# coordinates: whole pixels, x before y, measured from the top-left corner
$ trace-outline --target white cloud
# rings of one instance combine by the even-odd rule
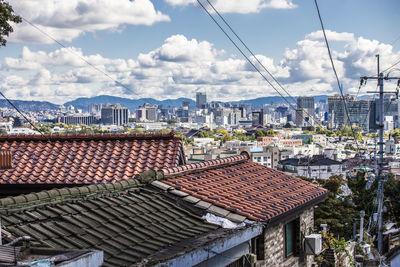
[[[293,5],[292,0],[268,0],[270,1],[262,0],[245,0],[247,1],[239,0],[209,0],[217,10],[221,13],[239,13],[243,14],[252,13],[256,13],[260,12],[263,8],[284,9],[290,9],[298,7],[294,3]],[[190,4],[198,5],[197,0],[163,0],[171,5],[176,6],[186,6]],[[208,7],[211,12],[213,10],[208,4],[206,0],[201,0],[201,2],[204,6]]]
[[[28,47],[24,46],[22,50],[22,55],[18,58],[14,58],[6,57],[4,67],[15,69],[23,69],[28,70],[41,69],[44,65],[55,66],[84,67],[83,66],[88,66],[87,62],[94,66],[109,64],[122,64],[121,60],[115,60],[107,59],[98,54],[88,56],[84,56],[82,51],[80,48],[70,47],[62,48],[49,53],[43,52],[45,51],[32,52]]]
[[[103,30],[118,30],[125,25],[151,25],[155,23],[170,20],[168,16],[156,10],[150,0],[135,0],[131,1],[127,0],[66,0],[9,0],[10,3],[16,12],[48,34],[57,40],[70,42],[75,38],[85,33]],[[45,36],[26,22],[15,25],[15,29],[8,39],[11,42],[40,43],[53,43],[53,40]]]
[[[352,42],[356,39],[355,38],[353,33],[344,32],[340,33],[334,31],[326,30],[325,33],[327,37],[328,41],[339,41]],[[323,32],[320,30],[319,30],[306,35],[306,37],[304,38],[311,40],[316,40],[320,41],[324,40]]]
[[[80,48],[72,47],[58,49],[52,52],[36,51],[24,47],[19,58],[8,57],[1,63],[4,76],[1,81],[3,86],[11,96],[26,99],[51,100],[57,103],[61,103],[80,97],[88,97],[104,94],[133,98],[151,97],[159,99],[185,97],[193,97],[198,89],[206,90],[210,99],[226,101],[278,95],[262,78],[245,59],[230,55],[216,48],[210,42],[187,38],[182,35],[173,35],[166,39],[160,47],[131,59],[106,58],[99,54],[87,55]],[[304,40],[297,41],[295,49],[287,49],[281,61],[277,62],[264,55],[256,55],[259,60],[280,82],[293,96],[302,95],[313,95],[337,93],[338,90],[325,45],[320,33],[314,32],[305,36]],[[345,92],[353,93],[358,90],[359,76],[375,74],[376,66],[375,54],[380,53],[383,62],[392,63],[400,57],[400,52],[394,53],[391,46],[376,41],[354,36],[350,33],[337,33],[328,31],[328,38],[333,47],[338,47],[341,51],[331,50],[334,62]],[[362,91],[371,90],[372,82]],[[252,57],[252,62],[259,67],[258,63]],[[80,58],[84,59],[94,66],[90,66]],[[262,68],[259,69],[272,81]]]

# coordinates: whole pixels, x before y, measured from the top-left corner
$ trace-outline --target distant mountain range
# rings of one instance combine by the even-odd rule
[[[80,98],[64,103],[65,106],[71,105],[86,112],[89,104],[114,104],[119,103],[123,106],[127,107],[132,111],[136,110],[140,106],[146,103],[161,105],[165,108],[174,107],[179,107],[182,105],[182,101],[189,101],[191,107],[195,107],[196,104],[194,100],[187,98],[170,99],[162,100],[158,100],[151,98],[132,99],[112,96],[104,95],[88,98]],[[25,111],[55,110],[60,106],[46,101],[34,101],[12,100],[12,102],[16,105],[18,109]],[[259,108],[266,104],[286,104],[288,103],[279,96],[270,96],[268,97],[263,97],[254,99],[235,101],[229,102],[233,104],[250,104],[255,108]],[[327,95],[321,95],[317,96],[314,96],[315,102],[323,101],[327,101]],[[12,108],[6,100],[0,100],[0,107],[5,107]],[[292,99],[288,97],[287,99],[291,104],[295,104],[296,97]],[[363,95],[359,98],[365,98]]]
[[[55,110],[60,106],[46,101],[33,101],[15,100],[11,100],[11,101],[19,110],[28,111],[36,111],[51,110]],[[2,99],[0,99],[0,107],[13,108],[6,100]]]
[[[75,100],[68,102],[64,104],[65,106],[70,105],[83,110],[87,110],[88,105],[93,104],[112,104],[119,103],[123,106],[128,107],[132,111],[136,110],[140,106],[146,103],[161,105],[165,108],[172,107],[179,107],[182,105],[182,101],[186,101],[190,102],[190,107],[195,107],[196,104],[194,100],[188,98],[184,98],[161,100],[156,100],[152,98],[131,99],[112,96],[102,95],[90,98],[79,98]],[[235,101],[229,103],[236,104],[250,104],[255,107],[258,108],[262,107],[265,104],[280,103],[284,104],[288,103],[279,96],[272,96],[268,97],[263,97],[254,99]],[[327,101],[327,95],[322,95],[320,96],[314,96],[316,102],[323,100],[323,101]],[[295,100],[287,98],[294,105]]]

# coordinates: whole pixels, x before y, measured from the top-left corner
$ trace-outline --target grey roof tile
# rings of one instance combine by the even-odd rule
[[[104,190],[110,186],[98,185],[85,188],[62,190],[53,190],[32,195],[32,197],[26,198],[22,196],[0,200],[0,207],[3,225],[4,229],[17,236],[28,235],[33,238],[32,243],[50,247],[65,248],[89,248],[104,250],[104,266],[128,266],[136,263],[158,251],[171,248],[176,244],[187,239],[199,236],[219,228],[202,220],[199,216],[179,207],[168,198],[163,196],[164,192],[149,185],[125,188],[110,192]],[[75,194],[78,192],[82,195],[73,198],[67,195],[71,193]],[[18,211],[14,208],[18,201]]]

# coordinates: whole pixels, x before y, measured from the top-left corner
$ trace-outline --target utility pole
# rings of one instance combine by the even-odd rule
[[[383,218],[382,214],[383,210],[384,181],[383,166],[384,152],[383,148],[384,142],[383,143],[384,125],[384,93],[397,93],[395,92],[384,92],[384,80],[400,79],[399,77],[384,77],[383,73],[380,73],[379,56],[380,55],[376,55],[377,59],[377,77],[360,77],[365,80],[370,79],[375,79],[378,81],[379,91],[379,110],[377,110],[379,114],[379,141],[378,143],[379,147],[378,170],[378,197],[377,195],[378,207],[377,213],[378,219],[378,249],[380,254],[382,255],[383,241]],[[371,93],[376,93],[375,91]]]

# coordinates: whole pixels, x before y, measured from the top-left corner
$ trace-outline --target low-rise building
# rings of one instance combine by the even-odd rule
[[[290,173],[292,173],[298,176],[303,176],[308,178],[321,179],[327,179],[334,175],[344,175],[343,166],[341,162],[327,158],[319,154],[318,156],[302,158],[292,158],[280,161],[277,168],[280,170]]]
[[[0,213],[2,224],[2,232],[8,233],[7,238],[11,236],[30,235],[34,246],[68,249],[88,249],[93,247],[104,252],[104,266],[197,266],[238,266],[247,261],[256,266],[302,266],[311,267],[314,261],[314,253],[308,253],[304,244],[307,237],[314,232],[313,227],[314,221],[313,212],[314,206],[324,200],[328,194],[327,190],[308,182],[250,161],[248,154],[244,154],[206,162],[196,163],[163,169],[158,171],[150,170],[138,174],[134,178],[113,183],[88,185],[79,187],[54,189],[37,193],[0,199]],[[281,189],[276,195],[276,188]]]

